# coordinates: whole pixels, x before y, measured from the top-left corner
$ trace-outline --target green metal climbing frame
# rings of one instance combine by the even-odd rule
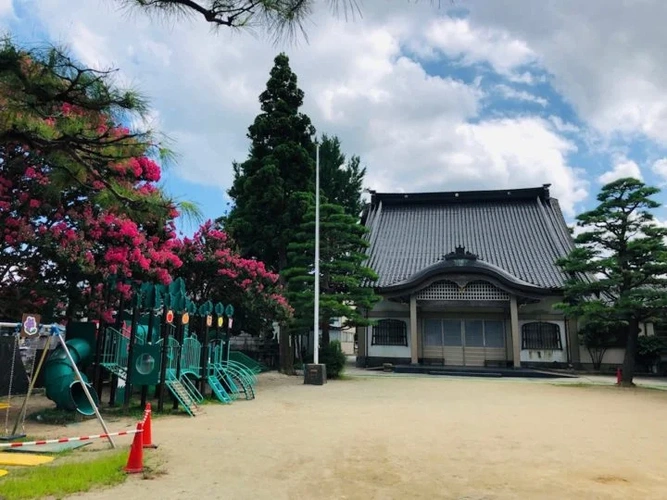
[[[242,352],[238,351],[230,351],[229,356],[229,361],[233,361],[242,365],[254,373],[257,374],[268,371],[267,367],[261,363],[248,356]]]

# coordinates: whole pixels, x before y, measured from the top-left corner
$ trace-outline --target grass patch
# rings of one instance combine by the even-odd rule
[[[122,470],[127,458],[127,450],[114,450],[107,452],[97,452],[101,455],[97,457],[89,457],[84,461],[74,461],[51,466],[43,466],[12,470],[10,474],[0,479],[0,499],[8,500],[30,499],[52,497],[59,499],[71,494],[88,491],[94,487],[105,486],[112,486],[123,482],[127,476]]]

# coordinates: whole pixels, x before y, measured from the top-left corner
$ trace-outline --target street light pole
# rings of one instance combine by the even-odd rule
[[[320,287],[320,163],[319,152],[320,146],[318,142],[316,145],[316,166],[315,221],[315,270],[314,299],[314,364],[319,364],[319,309]]]

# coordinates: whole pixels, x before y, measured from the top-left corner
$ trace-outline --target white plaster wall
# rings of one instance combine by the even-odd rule
[[[546,314],[563,315],[562,311],[554,307],[557,303],[562,302],[562,297],[558,296],[554,296],[550,297],[546,297],[535,303],[527,304],[519,306],[519,314]]]
[[[376,313],[387,312],[405,312],[409,314],[409,304],[402,304],[391,301],[386,300],[382,300],[374,306],[372,310],[372,314],[374,318],[378,317]]]
[[[624,359],[625,349],[623,348],[611,348],[606,351],[602,360],[602,364],[622,364]],[[580,362],[586,364],[593,364],[590,354],[585,346],[580,346]]]
[[[563,349],[559,351],[549,350],[521,350],[520,358],[522,362],[542,362],[546,363],[557,362],[567,363],[567,342],[564,321],[553,321],[542,319],[540,321],[557,324],[560,326],[560,330],[561,344]],[[519,335],[521,335],[522,328],[524,324],[539,320],[527,319],[524,320],[519,320]]]
[[[372,327],[368,328],[368,350],[369,348],[368,356],[373,357],[393,357],[410,358],[411,354],[410,345],[411,340],[409,319],[399,319],[406,324],[408,346],[384,346],[372,345]],[[389,319],[390,317],[385,318],[373,318],[378,320],[383,319]]]

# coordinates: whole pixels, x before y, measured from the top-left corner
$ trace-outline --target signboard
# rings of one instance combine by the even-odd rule
[[[166,322],[169,324],[173,324],[174,318],[174,314],[172,310],[168,310],[166,316]]]
[[[231,329],[233,324],[233,318],[230,317],[228,323],[228,328]]]
[[[187,325],[189,322],[189,312],[188,314],[187,312],[183,314],[181,320],[182,325]]]
[[[212,325],[212,317],[211,315],[207,315],[206,318],[206,323],[207,327],[211,327]]]
[[[39,314],[35,314],[25,313],[22,317],[20,337],[30,337],[37,336],[39,332],[41,317]]]
[[[217,324],[218,328],[220,328],[222,327],[224,322],[224,318],[221,316],[220,315],[217,319]]]

